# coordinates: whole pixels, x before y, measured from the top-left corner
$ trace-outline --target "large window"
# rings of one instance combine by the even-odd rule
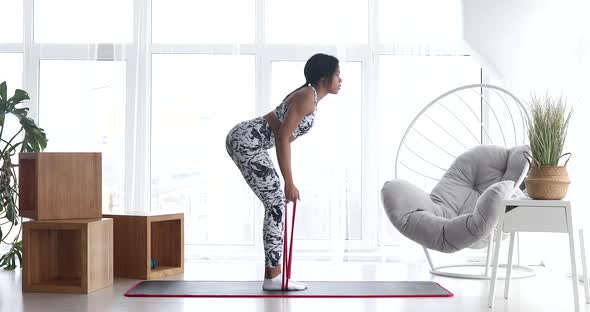
[[[89,42],[104,43],[127,43],[133,41],[133,0],[103,0],[99,1],[87,0],[52,0],[50,1],[34,1],[34,33],[35,41],[41,43],[85,43]]]
[[[0,29],[11,29],[0,34],[0,80],[9,80],[9,88],[24,87],[31,95],[31,114],[47,132],[49,151],[97,151],[103,153],[103,211],[185,212],[187,256],[210,257],[214,251],[225,257],[241,256],[244,251],[261,258],[263,208],[228,155],[224,145],[226,133],[238,122],[264,115],[279,104],[286,95],[304,82],[303,69],[305,60],[319,51],[339,57],[343,84],[339,95],[327,95],[319,104],[314,128],[292,145],[292,168],[302,199],[298,206],[296,238],[302,251],[321,252],[373,250],[381,245],[400,245],[401,235],[382,217],[379,192],[384,181],[393,178],[394,154],[402,134],[414,114],[440,93],[462,84],[481,82],[481,70],[457,43],[460,34],[456,23],[458,7],[434,3],[378,0],[312,0],[294,1],[272,0],[114,0],[102,1],[80,0],[0,0],[1,12],[12,12],[0,19]],[[268,151],[277,165],[275,149]]]
[[[9,92],[8,92],[11,96],[14,92],[14,89],[22,89],[23,85],[22,83],[23,73],[23,55],[20,53],[0,53],[0,67],[2,70],[2,75],[0,78],[0,82],[6,81]]]
[[[6,82],[7,90],[7,96],[10,97],[14,94],[15,89],[22,89],[23,87],[22,83],[23,71],[23,56],[19,53],[0,53],[0,69],[2,69],[2,73],[0,77],[0,83]],[[13,135],[17,134],[21,126],[18,120],[18,118],[12,115],[8,115],[4,122],[4,126],[2,139],[8,141]],[[0,142],[0,148],[4,148],[6,146],[4,142]],[[18,157],[14,157],[13,162],[18,163]],[[22,140],[22,136],[19,138],[14,138]]]
[[[181,211],[185,213],[186,227],[185,243],[253,244],[253,210],[254,196],[225,150],[225,135],[240,120],[254,118],[254,60],[253,56],[227,55],[153,55],[152,121],[151,210],[155,212]]]
[[[126,96],[125,81],[125,62],[75,61],[55,61],[43,60],[40,67],[39,114],[39,125],[44,129],[49,140],[46,151],[53,152],[102,152],[103,211],[119,211],[123,210],[124,194],[125,152],[125,100]]]
[[[299,206],[297,238],[310,240],[351,239],[361,239],[362,222],[361,187],[361,148],[362,140],[361,131],[362,83],[361,78],[362,66],[360,62],[342,62],[340,66],[344,86],[338,95],[328,95],[318,105],[315,124],[309,135],[304,136],[292,145],[292,164],[294,179],[303,199]],[[301,85],[304,62],[272,62],[272,103],[278,104],[295,87]]]
[[[469,84],[479,83],[481,79],[480,67],[467,57],[459,56],[394,56],[389,55],[379,57],[379,100],[378,141],[377,147],[379,158],[378,179],[380,185],[395,177],[395,162],[397,150],[405,131],[415,117],[424,107],[438,96],[456,87]],[[399,244],[402,236],[391,224],[387,217],[383,214],[380,228],[379,243],[384,245]],[[433,133],[440,131],[433,122],[430,129],[421,130]],[[431,185],[418,185],[426,190]],[[474,132],[479,134],[479,129],[475,128]],[[410,180],[407,176],[399,176]],[[402,172],[407,175],[412,172]]]
[[[23,43],[23,0],[0,0],[0,10],[2,16],[0,19],[0,30],[0,43]]]
[[[332,44],[368,44],[368,1],[356,0],[331,0],[317,1],[313,0],[285,1],[266,1],[265,21],[267,42],[273,44],[315,44],[319,45]]]
[[[166,44],[254,44],[254,1],[234,0],[219,0],[213,1],[197,0],[152,0],[152,37],[153,43]]]

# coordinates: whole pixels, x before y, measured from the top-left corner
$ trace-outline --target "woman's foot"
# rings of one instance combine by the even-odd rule
[[[271,279],[264,279],[263,286],[262,285],[263,290],[271,291],[272,290],[282,290],[282,282],[283,282],[281,273],[278,275]],[[307,287],[307,285],[303,283],[291,280],[289,280],[287,289],[288,291],[292,291],[305,290]]]

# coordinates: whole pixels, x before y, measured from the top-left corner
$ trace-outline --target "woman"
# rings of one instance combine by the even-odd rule
[[[310,130],[314,123],[318,102],[329,93],[338,94],[342,80],[339,76],[340,72],[338,59],[332,56],[320,53],[312,56],[306,63],[304,69],[305,83],[285,97],[281,104],[264,116],[239,123],[231,129],[226,138],[226,149],[251,188],[264,205],[265,213],[263,228],[263,235],[265,254],[265,272],[263,290],[281,290],[281,267],[280,262],[282,255],[284,210],[287,203],[299,200],[299,192],[293,181],[291,166],[291,152],[290,143]],[[281,188],[279,177],[267,150],[275,146],[280,169],[285,182],[284,192]],[[289,280],[288,290],[302,290],[308,287],[304,283]]]

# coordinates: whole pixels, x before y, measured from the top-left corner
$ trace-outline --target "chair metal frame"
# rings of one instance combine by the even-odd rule
[[[460,97],[456,93],[462,90],[480,88],[479,94],[483,108],[484,102],[495,118],[498,125],[500,125],[497,115],[486,98],[484,97],[483,90],[488,89],[497,93],[503,101],[505,106],[508,107],[506,100],[501,96],[499,92],[506,94],[517,104],[524,129],[524,122],[528,122],[528,116],[525,108],[521,101],[513,94],[505,89],[494,85],[486,84],[470,84],[453,89],[437,97],[421,110],[412,121],[406,130],[398,147],[396,155],[395,168],[395,178],[398,179],[398,167],[400,164],[412,171],[429,179],[438,180],[415,171],[404,164],[400,162],[400,152],[405,144],[406,139],[418,119],[431,107],[442,99],[454,93],[469,109],[469,105]],[[491,257],[493,253],[493,244],[495,235],[502,235],[494,230],[490,234],[487,246],[486,263],[470,263],[464,264],[442,265],[438,266],[434,264],[429,250],[423,246],[424,252],[431,269],[430,272],[435,275],[457,278],[474,279],[491,279]],[[517,264],[511,267],[518,273],[512,276],[512,278],[526,278],[536,275],[535,271],[531,268],[524,265],[520,265],[519,238],[517,234]],[[522,196],[523,194],[519,187],[524,180],[528,171],[529,167],[527,163],[515,185],[513,192],[513,196]],[[477,274],[451,272],[448,269],[454,268],[467,268],[470,267],[483,267],[483,274]],[[487,135],[487,140],[492,140],[487,132],[482,116],[482,120],[478,119],[482,131],[481,138],[482,143],[486,141],[483,134]],[[509,108],[508,110],[513,127],[516,128],[515,121]],[[499,126],[505,147],[506,141],[503,130]],[[468,129],[468,127],[456,116],[454,117]],[[526,136],[523,136],[522,144],[526,143]],[[515,130],[514,134],[516,143],[518,141]],[[499,276],[500,280],[506,277]],[[472,111],[476,117],[478,116]],[[457,138],[453,137],[458,142]]]

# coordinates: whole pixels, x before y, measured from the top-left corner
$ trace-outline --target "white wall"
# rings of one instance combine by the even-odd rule
[[[493,1],[477,0],[463,0],[463,25],[465,41],[472,51],[481,56],[481,61],[510,87],[518,89],[554,89],[563,88],[568,91],[581,85],[579,65],[584,61],[583,49],[584,39],[589,39],[587,33],[590,26],[582,12],[590,12],[590,7],[587,0],[497,0]],[[572,78],[564,80],[563,75]]]
[[[548,92],[553,95],[564,95],[575,108],[564,152],[570,152],[574,155],[568,165],[571,182],[568,198],[572,201],[575,222],[587,228],[586,241],[590,241],[590,198],[586,195],[590,189],[590,146],[587,135],[590,131],[590,57],[590,20],[586,17],[590,9],[590,0],[566,0],[562,1],[548,0],[463,0],[463,19],[464,41],[471,51],[475,54],[488,72],[492,72],[492,82],[502,85],[524,99],[528,99],[531,92],[542,93]],[[532,234],[526,236],[522,251],[533,262],[532,258],[540,257],[549,267],[553,264],[560,269],[569,269],[567,254],[567,239],[562,235],[542,235]],[[531,241],[535,246],[531,247]]]

